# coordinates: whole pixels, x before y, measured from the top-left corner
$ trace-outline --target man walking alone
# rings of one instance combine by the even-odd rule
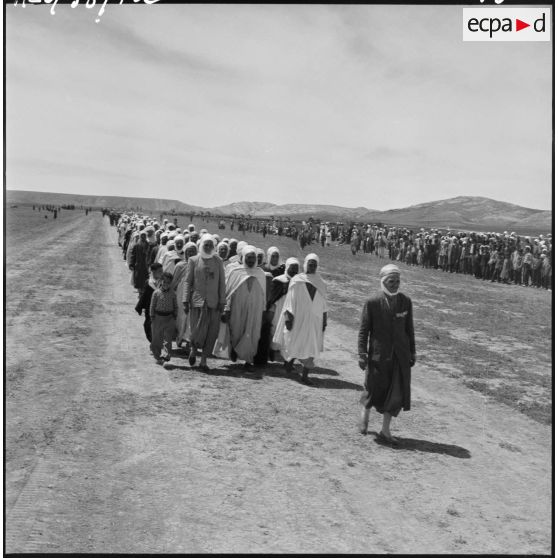
[[[415,340],[411,298],[399,292],[400,272],[396,265],[390,264],[383,267],[380,272],[381,291],[365,302],[362,314],[358,338],[359,367],[366,372],[363,394],[360,401],[363,407],[359,428],[362,435],[367,433],[370,410],[373,406],[383,417],[383,424],[379,436],[380,440],[392,444],[397,444],[397,440],[391,436],[390,427],[392,417],[397,417],[401,409],[410,410],[410,390],[411,368],[416,361]]]

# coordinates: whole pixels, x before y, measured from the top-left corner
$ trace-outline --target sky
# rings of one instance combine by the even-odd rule
[[[168,198],[209,208],[238,201],[327,204],[384,210],[460,196],[482,196],[537,209],[552,209],[552,42],[463,42],[462,37],[462,7],[395,5],[107,5],[97,24],[98,9],[58,4],[52,16],[50,6],[6,3],[6,87],[6,188],[67,193]]]

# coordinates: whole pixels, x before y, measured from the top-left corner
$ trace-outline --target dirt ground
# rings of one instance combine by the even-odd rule
[[[177,354],[164,369],[150,355],[140,319],[133,309],[136,300],[114,231],[98,212],[63,211],[57,220],[20,207],[7,215],[6,334],[6,442],[5,474],[6,552],[189,552],[506,553],[551,553],[552,428],[465,386],[460,380],[418,361],[413,370],[411,411],[394,420],[394,434],[403,440],[399,450],[378,444],[374,435],[361,436],[357,430],[362,373],[355,364],[356,331],[330,317],[325,349],[315,375],[317,387],[303,386],[277,364],[261,370],[261,379],[228,362],[213,360],[210,374],[192,368]],[[370,431],[379,430],[381,416],[372,416]]]

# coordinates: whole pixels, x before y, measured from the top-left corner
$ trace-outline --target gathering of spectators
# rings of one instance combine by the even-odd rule
[[[513,232],[498,233],[494,232],[481,233],[422,228],[415,232],[407,228],[399,227],[380,227],[376,225],[352,227],[350,243],[351,251],[355,256],[359,251],[414,266],[437,269],[450,273],[467,274],[486,281],[548,289],[552,290],[553,266],[553,245],[552,234],[535,236],[521,236]]]
[[[520,235],[513,232],[467,232],[436,228],[413,230],[407,227],[378,224],[352,224],[315,221],[311,216],[307,221],[297,221],[285,218],[265,219],[234,217],[222,221],[231,232],[235,230],[242,235],[247,232],[258,233],[264,237],[274,235],[289,237],[298,242],[302,249],[314,243],[329,246],[349,245],[354,256],[360,252],[414,266],[435,269],[450,273],[471,275],[485,281],[526,286],[551,290],[553,277],[553,243],[552,234],[534,236]]]

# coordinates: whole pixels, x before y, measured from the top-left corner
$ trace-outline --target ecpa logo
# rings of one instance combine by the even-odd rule
[[[463,41],[550,41],[550,27],[552,22],[549,8],[463,8]]]

